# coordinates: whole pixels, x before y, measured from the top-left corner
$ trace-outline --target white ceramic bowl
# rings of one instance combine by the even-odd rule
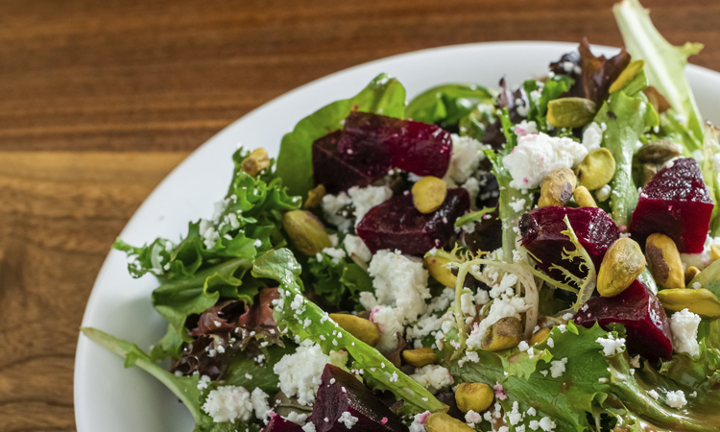
[[[407,90],[409,99],[435,85],[454,82],[473,83],[494,87],[504,75],[512,86],[532,77],[545,74],[549,63],[564,53],[576,49],[577,44],[545,42],[501,42],[460,45],[419,51],[370,62],[325,77],[296,89],[266,104],[233,123],[204,144],[171,173],[154,191],[137,211],[120,235],[128,244],[143,244],[159,236],[176,239],[186,231],[188,221],[211,216],[213,203],[223,197],[232,174],[231,155],[240,143],[248,148],[265,147],[272,155],[276,155],[283,135],[292,130],[297,121],[330,102],[357,94],[377,73],[386,72],[398,78]],[[154,378],[137,368],[125,369],[120,358],[80,336],[76,356],[74,397],[77,428],[79,432],[137,432],[192,431],[194,420],[180,402]],[[84,315],[83,326],[92,326],[136,343],[145,350],[163,335],[167,325],[151,306],[150,293],[159,283],[149,276],[134,280],[127,274],[125,254],[113,250],[109,254],[97,278]],[[687,74],[704,117],[717,123],[720,118],[720,74],[700,67],[688,66]],[[595,52],[611,55],[619,50],[607,47],[594,47]]]

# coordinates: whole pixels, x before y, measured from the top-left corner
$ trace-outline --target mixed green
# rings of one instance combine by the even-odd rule
[[[662,38],[637,0],[624,0],[613,8],[626,47],[612,58],[594,56],[587,40],[552,64],[547,75],[512,87],[502,79],[496,90],[473,84],[446,84],[428,90],[406,104],[405,88],[395,79],[382,73],[353,98],[337,101],[302,119],[283,139],[277,162],[262,149],[236,151],[232,183],[210,218],[192,222],[180,243],[161,238],[138,248],[118,240],[114,247],[128,254],[132,277],[155,276],[160,284],[150,296],[155,310],[169,323],[166,335],[148,352],[94,328],[81,329],[86,336],[162,381],[191,411],[198,432],[223,431],[308,432],[356,430],[429,432],[450,431],[720,431],[720,205],[720,147],[717,129],[702,120],[683,71],[688,57],[703,48],[697,43],[675,48]],[[168,358],[170,371],[158,365]]]

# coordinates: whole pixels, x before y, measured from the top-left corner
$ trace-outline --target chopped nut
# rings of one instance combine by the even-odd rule
[[[597,110],[596,104],[592,101],[588,99],[576,97],[566,97],[553,100],[548,103],[547,119],[548,123],[557,128],[577,128],[585,125],[592,121]]]
[[[323,224],[314,215],[308,211],[300,210],[286,212],[282,219],[283,225],[293,244],[299,251],[308,256],[314,256],[325,248],[328,248],[332,246],[328,235]]]
[[[585,186],[578,186],[575,190],[573,195],[576,203],[581,207],[588,207],[597,208],[597,204],[588,190]]]
[[[693,266],[691,266],[686,269],[685,274],[685,286],[689,285],[692,280],[700,273],[700,271],[697,267]]]
[[[417,210],[424,214],[433,212],[439,208],[445,200],[447,193],[447,188],[446,184],[442,179],[432,176],[426,176],[414,184],[411,190],[413,198],[413,204]]]
[[[308,192],[308,197],[304,205],[304,209],[311,209],[320,206],[322,202],[322,198],[326,195],[326,189],[324,185],[320,184]]]
[[[243,160],[241,164],[242,170],[251,176],[255,177],[261,171],[269,167],[269,157],[267,151],[263,148],[258,148],[251,152],[249,156]]]
[[[424,266],[428,271],[432,277],[445,286],[449,288],[455,289],[457,281],[457,276],[453,274],[451,270],[445,266],[450,263],[450,259],[445,257],[428,255],[424,259]]]
[[[659,291],[657,295],[664,308],[676,311],[680,311],[687,309],[692,312],[706,318],[712,318],[710,319],[720,318],[720,301],[714,293],[706,289],[703,288],[699,289],[667,289]]]
[[[455,391],[455,399],[458,407],[464,414],[471,410],[479,413],[488,409],[492,403],[494,398],[494,390],[488,385],[484,383],[461,383]]]
[[[499,351],[504,349],[513,348],[519,344],[521,335],[523,331],[522,324],[518,318],[512,317],[507,317],[499,320],[487,329],[482,341],[482,349],[489,351]]]
[[[583,160],[578,167],[578,175],[579,185],[584,186],[591,191],[600,189],[611,181],[616,171],[616,163],[611,152],[605,148],[599,148],[590,152]]]
[[[547,174],[543,179],[541,189],[541,194],[538,203],[538,207],[558,206],[562,206],[572,197],[577,181],[575,174],[567,167],[556,169]]]
[[[440,412],[436,412],[429,415],[426,420],[424,426],[426,432],[474,432],[475,430],[462,421],[452,417],[446,413]]]
[[[434,351],[430,348],[417,348],[419,349],[406,350],[401,353],[405,361],[412,366],[418,368],[431,364],[435,363],[438,359],[438,358]]]
[[[373,347],[379,342],[380,334],[376,324],[367,319],[349,314],[329,314],[329,317],[341,327],[348,332],[361,341]]]
[[[644,145],[643,145],[633,157],[632,168],[635,181],[642,184],[643,186],[649,182],[659,170],[663,168],[666,162],[673,158],[678,157],[680,153],[677,147],[673,142],[666,140],[658,140]]]
[[[597,289],[601,296],[606,297],[612,297],[621,293],[630,286],[645,268],[646,261],[641,249],[637,242],[629,238],[620,238],[613,243],[607,250],[599,270],[597,280]]]
[[[683,271],[683,266],[679,252],[673,240],[664,234],[656,233],[651,235],[647,238],[645,250],[649,269],[656,282],[665,288],[685,288],[685,275]]]
[[[531,337],[530,341],[530,345],[533,346],[543,342],[547,339],[552,329],[548,328],[542,328]]]

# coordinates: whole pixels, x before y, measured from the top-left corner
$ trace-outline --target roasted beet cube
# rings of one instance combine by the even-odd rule
[[[633,239],[643,247],[648,236],[654,233],[662,233],[673,239],[681,253],[702,253],[714,204],[702,176],[699,166],[693,158],[674,160],[671,166],[661,169],[643,189],[639,197],[638,205],[634,211],[629,229]]]
[[[270,421],[266,425],[260,432],[304,432],[301,426],[291,421],[286,420],[273,412],[271,412],[270,417]]]
[[[312,420],[317,432],[346,432],[350,429],[358,431],[379,432],[398,431],[407,432],[409,428],[403,424],[399,417],[395,414],[376,397],[373,392],[352,375],[338,367],[328,364],[324,370],[320,387],[313,407]]]
[[[579,276],[585,274],[579,268],[579,259],[572,262],[562,259],[563,249],[573,250],[575,248],[566,235],[561,233],[567,229],[563,220],[566,215],[578,239],[590,256],[598,269],[606,250],[619,236],[619,231],[613,220],[601,209],[595,208],[544,207],[531,210],[522,217],[519,225],[522,238],[522,245],[530,252],[541,261],[538,265],[542,270],[558,280],[562,280],[562,274],[557,270],[549,271],[549,267],[555,264],[565,268]]]
[[[346,190],[353,186],[363,187],[371,184],[386,175],[392,164],[386,156],[375,159],[367,158],[355,158],[348,162],[338,150],[339,142],[345,139],[353,141],[352,137],[345,137],[344,131],[336,131],[315,141],[312,146],[313,176],[315,184],[323,184],[328,193],[335,194]]]
[[[639,354],[648,359],[654,361],[658,359],[670,360],[672,356],[672,335],[667,317],[660,300],[643,284],[637,280],[623,292],[617,296],[608,298],[602,297],[591,298],[574,317],[576,323],[590,329],[596,321],[605,328],[609,324],[616,323],[624,325],[627,331],[626,347],[631,355]]]
[[[344,126],[347,134],[360,138],[354,141],[343,140],[339,148],[340,152],[351,156],[360,154],[363,159],[369,155],[378,154],[389,158],[394,167],[422,176],[432,175],[438,177],[444,177],[449,165],[452,151],[452,141],[450,133],[437,126],[409,120],[405,120],[369,113],[353,112],[346,118]]]
[[[405,254],[423,254],[433,248],[443,248],[455,234],[454,227],[455,220],[469,210],[469,194],[464,188],[448,189],[446,198],[441,207],[431,213],[425,214],[421,213],[414,207],[412,196],[408,194],[394,197],[371,209],[360,222],[357,227],[358,234],[373,253],[382,249],[400,250]]]

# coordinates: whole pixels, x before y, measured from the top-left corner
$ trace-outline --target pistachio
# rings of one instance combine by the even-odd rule
[[[685,286],[689,285],[692,280],[700,273],[700,271],[697,267],[693,266],[691,266],[686,269],[684,276],[685,280]]]
[[[405,361],[412,366],[418,368],[431,364],[435,363],[438,359],[438,358],[434,351],[430,348],[417,348],[419,349],[405,350],[401,353]]]
[[[376,346],[380,338],[380,334],[376,324],[367,319],[362,318],[349,314],[329,314],[329,317],[341,327],[359,340],[371,346]]]
[[[499,351],[504,349],[513,348],[519,344],[521,335],[523,331],[521,322],[518,318],[512,317],[507,317],[499,320],[488,328],[482,340],[482,349],[489,351]]]
[[[492,403],[494,398],[494,390],[488,385],[484,383],[461,383],[457,388],[455,392],[455,399],[458,407],[464,414],[471,410],[479,413],[488,409]]]
[[[311,209],[320,206],[322,202],[322,198],[326,195],[326,187],[322,184],[320,184],[308,192],[308,197],[304,205],[304,209]]]
[[[452,261],[450,259],[445,257],[429,255],[424,258],[424,266],[432,277],[445,286],[449,288],[455,289],[457,280],[457,276],[454,275],[450,269],[445,266]]]
[[[575,201],[579,207],[586,207],[597,208],[597,205],[594,199],[588,190],[585,186],[578,186],[575,190],[573,194]]]
[[[612,154],[607,148],[599,148],[590,152],[583,160],[578,167],[578,177],[579,185],[583,186],[592,191],[600,189],[611,181],[616,171],[616,163]]]
[[[601,296],[606,297],[612,297],[621,293],[630,286],[635,279],[641,274],[645,267],[646,261],[641,249],[637,242],[629,238],[620,238],[613,243],[607,250],[600,267],[597,279],[597,289]]]
[[[634,179],[638,184],[644,185],[651,180],[658,171],[664,167],[665,163],[671,159],[680,155],[678,148],[673,142],[666,140],[659,140],[643,145],[633,157],[632,167]]]
[[[710,247],[711,257],[711,261],[713,262],[719,258],[720,258],[720,246],[716,245],[711,245]]]
[[[657,296],[665,308],[674,311],[681,311],[686,308],[691,312],[695,313],[703,317],[713,319],[720,318],[720,301],[714,293],[706,289],[703,288],[699,289],[667,289],[659,291]]]
[[[308,256],[314,256],[325,248],[331,246],[331,242],[323,224],[309,211],[299,210],[286,212],[282,220],[285,229],[293,244],[299,251]]]
[[[612,84],[609,89],[609,93],[614,93],[623,88],[635,78],[642,70],[644,66],[645,61],[641,59],[630,62],[626,68],[622,71],[618,77]]]
[[[542,181],[541,193],[537,207],[562,206],[572,197],[577,181],[575,174],[568,168],[564,167],[553,170],[544,177]]]
[[[554,100],[548,103],[547,120],[552,126],[560,128],[574,128],[581,127],[592,121],[597,110],[596,104],[592,101],[588,99],[576,97],[567,97]]]
[[[685,277],[682,263],[679,252],[673,240],[664,234],[656,233],[649,236],[646,241],[645,249],[648,266],[653,277],[658,284],[665,288],[685,288]]]
[[[256,176],[260,171],[269,167],[269,157],[267,151],[263,148],[258,148],[251,152],[249,156],[243,160],[241,164],[242,170],[251,176]]]
[[[533,335],[530,340],[530,345],[533,346],[543,342],[547,339],[550,333],[551,329],[549,328],[543,328],[539,330],[534,334]]]
[[[430,213],[438,209],[444,201],[447,194],[447,187],[445,182],[440,178],[432,176],[426,176],[414,184],[411,190],[413,198],[413,204],[417,210],[424,214]]]
[[[443,412],[437,412],[429,415],[426,419],[424,427],[427,432],[474,432],[475,430],[467,425],[466,423],[451,416]]]

